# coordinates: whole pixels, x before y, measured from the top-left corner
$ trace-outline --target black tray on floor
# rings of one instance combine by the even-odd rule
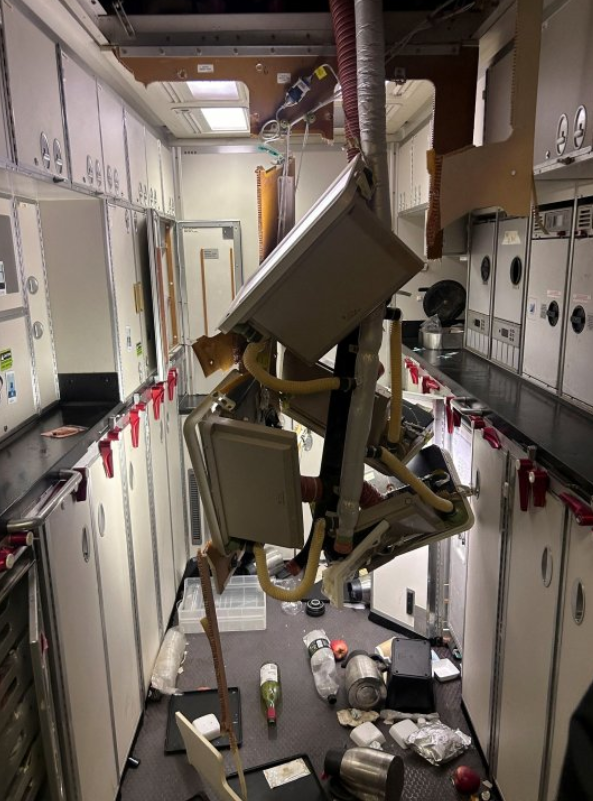
[[[309,757],[305,754],[297,754],[261,765],[244,771],[247,788],[248,801],[304,801],[328,801],[328,797],[317,775]],[[303,759],[310,772],[309,775],[272,789],[270,787],[262,771],[298,759]],[[240,786],[237,774],[233,774],[226,779],[231,788],[240,795]]]
[[[180,694],[172,695],[169,702],[164,752],[171,753],[185,752],[185,747],[176,722],[175,713],[179,711],[191,722],[197,718],[207,714],[214,714],[220,720],[221,714],[218,693],[217,689],[204,689],[206,690],[191,691]],[[241,708],[239,687],[228,687],[229,703],[231,716],[238,744],[242,743]],[[217,748],[229,748],[228,736],[226,734],[212,741],[212,745]]]

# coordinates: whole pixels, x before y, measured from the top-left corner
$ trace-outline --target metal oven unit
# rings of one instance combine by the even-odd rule
[[[525,328],[523,362],[523,376],[548,389],[557,391],[559,383],[560,361],[565,309],[565,298],[571,237],[573,209],[572,204],[539,210],[535,215],[534,220],[529,265],[529,274],[525,314]]]
[[[471,240],[469,270],[469,289],[466,319],[466,347],[479,354],[488,357],[489,353],[491,320],[490,313],[492,290],[494,278],[496,251],[495,253],[496,217],[491,216],[480,218],[475,218],[471,227]]]
[[[525,218],[499,218],[497,235],[496,274],[494,293],[491,346],[491,360],[517,373],[520,365],[521,322],[523,311],[528,236],[529,220]]]

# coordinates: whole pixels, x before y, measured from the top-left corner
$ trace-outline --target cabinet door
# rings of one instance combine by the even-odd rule
[[[29,341],[28,323],[23,310],[11,313],[19,316],[12,316],[8,319],[0,319],[0,438],[4,437],[33,416],[37,410],[34,392],[32,362]]]
[[[484,134],[484,144],[503,141],[507,139],[512,132],[511,121],[511,104],[514,58],[514,53],[512,49],[508,54],[489,67],[486,74],[486,96]]]
[[[146,147],[145,138],[145,125],[130,113],[126,111],[125,121],[130,187],[130,199],[134,203],[145,207],[149,205],[147,178]]]
[[[579,526],[572,516],[569,529],[567,564],[565,576],[563,614],[559,638],[559,658],[549,761],[549,775],[546,799],[552,801],[556,798],[568,737],[570,718],[590,685],[592,680],[591,655],[593,648],[593,613],[589,606],[587,595],[590,591],[591,583],[590,578],[593,573],[593,539],[590,526]]]
[[[541,776],[544,754],[557,609],[561,572],[565,509],[559,498],[548,491],[544,508],[536,508],[531,505],[528,511],[521,511],[519,489],[515,481],[509,530],[508,573],[506,596],[506,610],[501,647],[503,659],[500,690],[497,755],[495,777],[505,801],[539,801]],[[538,643],[537,655],[534,659],[534,643]]]
[[[67,177],[64,142],[64,132],[57,61],[56,44],[19,10],[7,2],[2,2],[2,11],[10,93],[15,132],[17,162],[20,166],[63,178]]]
[[[151,492],[154,506],[158,572],[163,628],[167,627],[168,620],[172,612],[176,593],[171,519],[167,459],[167,445],[165,415],[161,403],[152,401],[147,408],[150,436],[151,474]]]
[[[147,431],[146,412],[139,410],[133,410],[133,422],[124,429],[122,436],[125,451],[127,494],[128,498],[130,525],[133,547],[136,601],[139,624],[144,694],[148,691],[153,667],[160,645],[160,611],[158,607],[155,550],[154,546],[148,472]]]
[[[41,230],[37,204],[17,201],[17,215],[21,250],[23,263],[22,268],[23,279],[31,323],[37,385],[42,410],[58,399],[59,393],[57,379],[57,369],[50,315],[48,291],[41,241]]]
[[[558,376],[565,301],[564,297],[569,248],[569,239],[534,239],[531,251],[525,322],[524,354],[523,369],[524,373],[554,389],[558,387]]]
[[[75,184],[100,192],[104,192],[104,176],[96,80],[66,54],[62,50],[61,55],[63,95],[69,148],[71,181]]]
[[[113,197],[129,200],[129,193],[125,144],[124,107],[120,98],[102,85],[97,84],[98,96],[100,127],[105,173],[104,187],[107,194]]]
[[[104,622],[116,739],[118,775],[122,774],[141,714],[141,704],[140,681],[130,569],[130,556],[128,546],[122,482],[120,442],[111,441],[112,469],[111,478],[107,475],[102,459],[97,459],[89,469],[90,497],[96,549],[99,568],[101,604]]]
[[[147,218],[146,213],[133,211],[133,233],[136,268],[136,280],[140,286],[138,292],[138,298],[142,305],[140,313],[140,320],[143,348],[142,360],[145,378],[156,370],[156,345],[154,313],[152,299],[148,245]]]
[[[17,256],[18,251],[14,212],[14,203],[12,199],[1,197],[0,202],[0,313],[21,308],[23,304],[22,279],[19,262]]]
[[[144,352],[141,313],[138,309],[141,288],[137,280],[134,248],[133,213],[124,207],[108,204],[108,211],[111,266],[114,286],[118,344],[121,363],[121,399],[127,399],[145,379]]]
[[[178,376],[178,368],[172,368],[169,372],[169,377],[166,388],[165,409],[167,448],[167,455],[169,483],[175,576],[175,586],[179,587],[188,560],[188,543],[185,514],[183,461],[181,425],[179,411],[179,395],[177,386],[173,382],[172,375]]]
[[[524,218],[514,218],[499,221],[497,240],[496,271],[496,279],[494,293],[494,317],[509,322],[519,325],[522,321],[524,280],[526,271],[526,262],[528,227],[528,220]]]
[[[413,177],[412,175],[413,194],[412,198],[414,206],[427,204],[429,199],[429,175],[427,167],[427,152],[432,148],[432,123],[430,121],[418,131],[413,138],[413,152],[412,159]]]
[[[468,309],[484,315],[490,315],[490,304],[491,294],[494,278],[495,241],[496,223],[492,220],[481,222],[476,222],[472,225],[471,232]]]
[[[163,210],[163,191],[161,174],[160,151],[160,141],[147,129],[145,132],[146,160],[148,192],[148,206],[155,209],[161,213]]]
[[[473,498],[472,506],[475,518],[475,522],[469,536],[469,544],[465,612],[462,693],[464,703],[483,753],[489,759],[492,717],[491,712],[498,615],[499,579],[501,552],[501,512],[503,483],[506,477],[507,452],[495,449],[475,430],[473,439],[472,460],[473,487],[479,487],[479,494]]]
[[[119,786],[111,717],[108,677],[97,578],[96,552],[93,541],[89,502],[76,502],[71,494],[49,517],[45,527],[43,545],[47,555],[47,567],[51,582],[52,601],[58,640],[53,651],[55,658],[58,653],[63,690],[67,708],[62,710],[62,720],[69,725],[70,758],[63,761],[72,765],[75,774],[72,781],[79,787],[80,795],[72,787],[68,797],[89,801],[113,801]]]
[[[566,332],[565,355],[563,378],[563,393],[593,408],[593,384],[589,370],[583,366],[590,364],[593,353],[593,238],[581,238],[574,241],[574,246],[571,285],[568,301],[569,318]]]
[[[409,139],[408,141],[401,144],[398,150],[396,162],[396,172],[397,194],[398,201],[397,205],[398,213],[413,207],[412,167],[413,151],[413,140]]]
[[[175,216],[175,199],[174,176],[174,167],[173,154],[171,149],[167,147],[161,141],[161,164],[163,187],[163,207],[164,213],[171,216]]]

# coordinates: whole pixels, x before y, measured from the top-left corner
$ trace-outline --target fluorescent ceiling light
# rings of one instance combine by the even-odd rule
[[[195,98],[203,100],[238,100],[240,96],[237,82],[233,81],[216,81],[204,80],[202,81],[190,81],[186,82],[188,87]]]
[[[245,132],[249,131],[249,123],[246,109],[242,107],[201,107],[201,112],[212,131],[221,132]]]

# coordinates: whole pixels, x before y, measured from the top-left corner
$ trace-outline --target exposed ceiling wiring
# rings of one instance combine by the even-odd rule
[[[386,60],[392,57],[409,44],[412,39],[420,32],[434,27],[448,20],[456,17],[468,11],[477,5],[477,0],[446,0],[442,4],[429,14],[414,28],[400,40],[390,47],[386,53]],[[457,6],[447,13],[442,13],[452,6]]]

